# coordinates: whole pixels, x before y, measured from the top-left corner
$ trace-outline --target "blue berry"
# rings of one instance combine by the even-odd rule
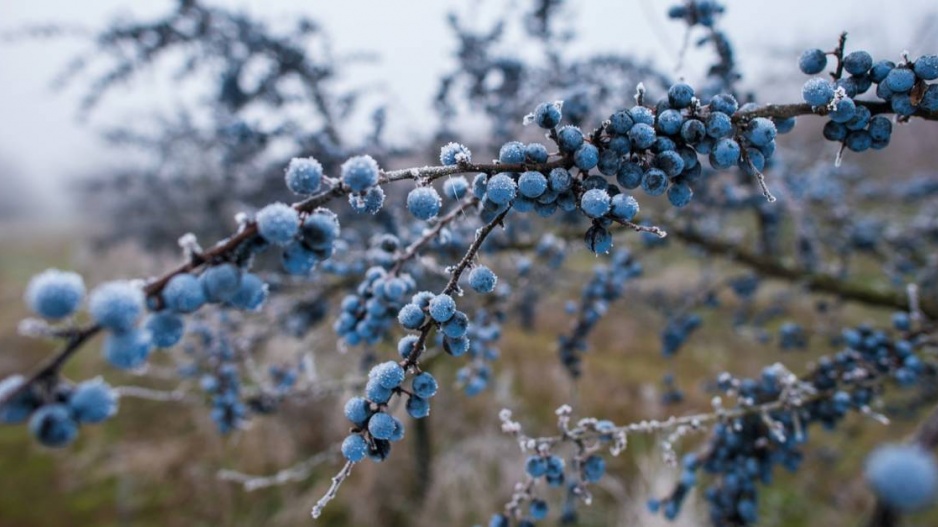
[[[288,205],[281,203],[274,203],[264,207],[257,213],[256,218],[259,234],[267,241],[273,244],[280,245],[286,245],[292,240],[299,230],[299,219],[297,211]]]
[[[127,331],[133,327],[144,310],[144,295],[141,289],[128,282],[109,282],[99,286],[92,291],[89,297],[89,312],[97,324],[114,331]]]
[[[539,456],[529,456],[526,461],[525,465],[525,469],[529,476],[533,478],[538,478],[544,476],[547,472],[548,467],[547,462],[547,458]]]
[[[168,348],[177,344],[181,339],[184,333],[184,323],[183,318],[169,311],[164,311],[147,316],[144,326],[150,334],[154,346],[161,348]]]
[[[102,422],[115,414],[117,410],[117,395],[108,384],[99,379],[94,379],[78,384],[69,398],[68,405],[75,420],[81,423],[98,423]]]
[[[645,124],[650,126],[654,125],[654,114],[651,109],[641,106],[634,106],[628,111],[635,125],[636,124]]]
[[[344,414],[347,419],[358,427],[364,426],[371,415],[370,403],[362,397],[353,397],[346,402],[344,409]]]
[[[359,434],[352,434],[345,438],[341,446],[341,451],[344,457],[349,461],[355,463],[359,462],[368,454],[369,448],[367,441]]]
[[[586,480],[592,483],[596,483],[601,479],[605,472],[606,466],[605,460],[601,457],[596,455],[590,455],[583,463],[583,471]]]
[[[558,129],[558,145],[563,152],[575,152],[584,142],[583,132],[577,126],[568,125]]]
[[[892,109],[897,115],[904,116],[909,116],[915,113],[915,108],[912,103],[911,98],[908,94],[894,94],[890,100],[890,105]]]
[[[35,395],[31,389],[27,388],[21,391],[14,397],[7,401],[4,405],[0,406],[0,423],[11,424],[17,424],[26,421],[36,408],[42,403]],[[13,375],[3,379],[0,383],[0,399],[4,399],[9,394],[21,387],[24,381],[23,375]]]
[[[438,388],[438,384],[434,377],[429,372],[423,372],[414,377],[412,383],[413,393],[417,396],[424,399],[432,398],[437,392]]]
[[[667,189],[669,181],[667,176],[661,169],[653,168],[645,172],[643,176],[641,185],[643,190],[649,195],[654,196],[658,196],[664,194]]]
[[[832,121],[828,121],[825,125],[822,132],[826,140],[838,142],[842,141],[846,138],[848,131],[845,125],[843,124]]]
[[[584,213],[591,218],[598,218],[604,216],[610,209],[610,198],[608,194],[605,190],[597,189],[592,189],[585,192],[581,197],[580,206]]]
[[[708,136],[714,139],[719,139],[731,136],[733,132],[732,120],[728,114],[721,112],[712,112],[707,121],[706,126]]]
[[[844,69],[849,73],[853,75],[860,75],[865,73],[871,69],[873,65],[873,60],[870,54],[865,51],[854,51],[844,57],[843,64]]]
[[[938,55],[926,55],[920,57],[914,62],[913,69],[916,76],[926,81],[938,79]]]
[[[183,273],[175,275],[171,278],[163,289],[162,296],[165,306],[171,310],[180,313],[190,313],[199,309],[206,301],[203,288],[198,278],[191,274],[187,273]]]
[[[526,171],[519,176],[518,185],[518,189],[521,195],[530,198],[536,198],[541,196],[547,189],[547,178],[539,172],[535,171]]]
[[[732,95],[723,93],[724,94],[718,94],[712,97],[709,105],[712,112],[718,112],[730,115],[735,114],[739,108],[739,105],[736,99]]]
[[[576,166],[582,170],[589,170],[593,168],[598,164],[599,158],[599,153],[597,148],[593,145],[589,143],[584,143],[575,151],[573,159]]]
[[[385,198],[384,190],[379,186],[374,186],[369,188],[362,193],[355,193],[349,194],[349,202],[355,212],[359,214],[377,214],[383,206]]]
[[[463,312],[457,311],[450,319],[443,323],[441,328],[444,334],[445,335],[450,338],[460,338],[466,335],[468,330],[469,322],[467,315]]]
[[[501,146],[499,153],[499,162],[506,164],[520,164],[525,162],[525,146],[523,143],[516,141],[510,141]]]
[[[48,404],[35,411],[29,421],[29,428],[33,436],[43,445],[49,447],[63,447],[71,443],[77,437],[78,429],[78,423],[73,419],[70,410],[63,404]]]
[[[402,327],[406,329],[415,330],[420,328],[425,323],[425,315],[422,309],[418,306],[412,303],[408,303],[402,307],[398,314],[398,320]]]
[[[402,359],[408,359],[410,355],[414,350],[414,348],[419,339],[420,338],[416,335],[409,334],[402,337],[398,342],[397,346],[398,352]]]
[[[409,415],[416,419],[426,418],[430,412],[430,403],[424,398],[416,396],[410,396],[406,404],[406,410]]]
[[[840,123],[846,123],[852,119],[856,113],[856,106],[853,100],[849,98],[844,98],[836,102],[836,107],[830,112],[829,117],[832,121]]]
[[[919,104],[919,108],[927,112],[938,112],[938,84],[930,84],[926,90]]]
[[[369,373],[369,379],[375,381],[384,388],[389,389],[398,388],[405,378],[405,373],[403,369],[397,362],[392,361],[388,361],[377,365],[372,368]]]
[[[622,194],[618,194],[612,197],[610,214],[616,218],[627,221],[632,221],[639,211],[639,205],[636,199],[630,195]]]
[[[619,185],[627,189],[632,189],[636,188],[641,184],[644,174],[643,170],[638,164],[630,162],[626,162],[621,164],[616,175],[616,180]]]
[[[674,135],[679,133],[684,122],[684,118],[678,110],[669,109],[659,113],[656,125],[657,130],[667,135]]]
[[[910,91],[916,80],[914,72],[910,69],[906,68],[895,68],[890,70],[883,82],[889,90],[890,90],[894,93],[906,93]]]
[[[740,156],[740,147],[733,139],[724,138],[716,142],[710,156],[711,165],[715,168],[720,169],[726,169],[736,164]]]
[[[668,91],[668,101],[671,107],[679,109],[684,108],[690,105],[694,96],[694,89],[688,84],[679,82],[671,86]]]
[[[844,143],[847,148],[855,152],[861,152],[869,149],[872,145],[872,139],[868,131],[863,130],[849,132]]]
[[[592,225],[585,234],[584,240],[588,249],[595,254],[606,254],[612,249],[613,245],[612,235],[609,230],[599,225]]]
[[[367,155],[363,155],[350,158],[342,164],[340,171],[342,182],[350,188],[353,192],[360,193],[377,184],[379,177],[379,168],[377,162],[371,157]]]
[[[431,186],[417,187],[409,192],[406,203],[408,209],[413,216],[422,220],[428,220],[437,216],[442,205],[442,201],[436,190]]]
[[[630,114],[627,110],[619,110],[610,117],[610,121],[608,129],[612,134],[624,135],[630,130],[634,123]]]
[[[881,83],[892,69],[897,65],[891,61],[883,60],[875,63],[871,68],[869,76],[871,81],[875,83]]]
[[[834,89],[831,83],[825,79],[821,78],[810,78],[804,85],[802,89],[802,94],[804,101],[813,106],[825,106],[833,100],[834,96]]]
[[[689,204],[693,196],[693,192],[690,186],[685,183],[674,183],[667,189],[667,196],[670,203],[675,207],[681,208]]]
[[[301,243],[294,241],[285,247],[281,259],[284,270],[289,274],[296,276],[304,276],[309,275],[318,262],[316,254]]]
[[[814,75],[823,71],[827,64],[827,60],[826,53],[819,49],[808,49],[803,52],[799,59],[799,69],[807,75]]]
[[[199,277],[205,297],[207,302],[222,302],[230,300],[237,293],[241,279],[241,272],[239,268],[233,264],[229,263],[222,264],[208,267]]]
[[[443,343],[444,351],[452,356],[457,357],[464,355],[469,349],[470,345],[470,341],[467,337],[463,337],[452,339],[445,337]]]
[[[871,118],[868,126],[868,130],[873,141],[888,141],[890,138],[892,130],[892,124],[888,117],[879,115]]]
[[[456,303],[450,295],[446,294],[439,294],[432,298],[429,303],[429,315],[437,322],[443,323],[452,318],[456,311]]]
[[[778,133],[774,122],[770,119],[758,117],[752,120],[749,124],[747,137],[752,144],[759,146],[763,146],[768,144],[775,139]]]
[[[635,149],[644,149],[648,148],[654,144],[656,137],[655,130],[651,125],[643,123],[637,123],[629,130],[628,135],[631,142]]]
[[[368,423],[368,432],[376,439],[381,439],[388,440],[395,434],[395,429],[400,425],[395,418],[386,413],[381,412],[372,416]]]
[[[296,194],[303,195],[315,194],[320,189],[323,173],[323,166],[315,159],[310,157],[308,158],[293,158],[290,162],[285,173],[285,179],[287,187]]]
[[[551,170],[549,177],[549,187],[553,192],[560,193],[567,191],[572,187],[573,180],[571,175],[568,170],[559,167]]]
[[[365,395],[368,400],[377,404],[384,404],[388,402],[392,394],[392,390],[384,387],[380,383],[377,379],[370,379],[366,382],[365,391]]]
[[[250,273],[244,273],[241,279],[237,292],[232,297],[229,302],[233,307],[243,310],[250,311],[255,311],[259,309],[266,300],[268,293],[267,285],[257,275]]]
[[[491,201],[497,205],[505,205],[512,201],[515,197],[517,192],[517,185],[513,178],[507,173],[499,173],[488,180],[486,191],[486,197]]]
[[[460,159],[461,159],[468,163],[471,162],[471,151],[465,146],[458,143],[452,142],[445,145],[441,148],[440,159],[441,163],[445,166],[452,166],[457,165]]]
[[[674,150],[667,150],[656,155],[653,161],[653,165],[657,168],[665,172],[668,177],[677,177],[684,169],[684,161],[680,153]]]
[[[884,503],[904,513],[922,509],[934,502],[938,488],[938,465],[933,454],[916,445],[893,445],[880,446],[867,457],[865,468],[866,478],[873,490]]]
[[[529,509],[529,515],[532,520],[537,521],[542,520],[547,517],[548,513],[548,505],[545,500],[537,499],[533,499],[530,504]]]
[[[546,163],[549,158],[549,153],[544,145],[540,143],[530,143],[525,148],[526,161],[533,163]]]
[[[560,121],[562,117],[561,110],[557,103],[541,103],[536,108],[534,112],[534,121],[540,128],[549,129],[555,127]]]
[[[114,367],[125,370],[137,368],[146,362],[153,345],[149,332],[145,330],[132,329],[125,332],[108,334],[105,338],[102,350],[104,358]]]
[[[447,198],[455,200],[459,200],[463,198],[467,195],[469,188],[468,182],[464,176],[450,176],[443,184],[443,195]]]
[[[686,142],[693,145],[704,139],[707,134],[705,123],[697,119],[689,119],[683,123],[680,132],[681,138]]]
[[[27,286],[24,297],[29,308],[42,317],[54,320],[63,318],[75,312],[85,294],[85,287],[81,276],[76,273],[62,271],[55,269],[49,269],[33,277]]]
[[[497,281],[497,277],[491,269],[484,265],[480,265],[473,268],[469,273],[468,280],[470,287],[477,292],[482,293],[489,293],[494,291]]]
[[[301,235],[305,244],[318,251],[331,251],[335,241],[338,237],[340,233],[340,228],[338,220],[334,213],[326,209],[317,209],[304,220],[301,230]]]

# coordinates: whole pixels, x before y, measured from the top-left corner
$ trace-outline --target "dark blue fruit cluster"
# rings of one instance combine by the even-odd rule
[[[897,64],[888,60],[874,61],[869,53],[861,50],[849,53],[840,60],[833,80],[815,76],[805,83],[802,92],[805,102],[825,113],[830,118],[822,133],[827,140],[842,143],[845,148],[855,152],[861,152],[869,149],[880,150],[889,144],[892,131],[892,123],[889,118],[875,113],[890,112],[903,118],[918,113],[938,113],[938,83],[927,83],[938,78],[938,55],[924,55],[913,61],[907,61]],[[827,53],[819,49],[808,49],[800,56],[799,67],[803,73],[810,75],[820,74],[827,66]],[[887,103],[888,107],[866,103],[856,98],[872,89],[877,98]]]

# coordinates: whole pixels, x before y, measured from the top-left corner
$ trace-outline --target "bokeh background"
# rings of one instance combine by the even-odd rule
[[[450,385],[458,365],[442,359],[433,368],[445,385],[420,436],[429,440],[429,452],[406,440],[385,465],[361,464],[318,525],[472,525],[500,509],[521,473],[522,457],[514,441],[498,432],[498,410],[510,407],[532,433],[551,433],[556,406],[573,402],[576,413],[627,422],[690,413],[710,408],[706,382],[724,370],[753,375],[764,365],[780,360],[795,371],[830,349],[819,342],[808,351],[781,352],[776,344],[733,329],[718,311],[708,315],[678,361],[663,362],[658,351],[663,317],[641,302],[662,291],[678,297],[702,281],[697,261],[682,247],[673,247],[642,260],[646,269],[657,269],[632,288],[592,336],[582,381],[573,383],[556,359],[556,328],[571,324],[562,306],[590,275],[593,257],[577,252],[563,275],[541,293],[533,330],[506,327],[492,388],[471,399]],[[5,0],[0,9],[0,195],[0,376],[29,369],[54,349],[51,343],[18,336],[16,326],[28,314],[20,298],[29,276],[48,267],[75,269],[92,285],[109,278],[150,276],[179,260],[171,250],[145,251],[137,239],[102,244],[116,219],[88,197],[84,182],[146,162],[139,153],[101,139],[103,130],[198,103],[199,91],[173,82],[167,64],[154,67],[115,89],[91,112],[81,112],[82,80],[52,87],[73,56],[87,46],[88,34],[116,19],[153,17],[171,9],[171,1],[90,0],[86,2]],[[219,437],[201,400],[161,402],[125,398],[119,416],[103,426],[84,429],[78,442],[62,452],[36,446],[23,427],[0,427],[0,526],[97,526],[310,525],[309,510],[340,465],[338,454],[321,456],[302,480],[251,492],[217,476],[225,468],[258,475],[273,473],[331,448],[347,431],[340,407],[351,389],[287,402],[275,416],[254,418],[246,431]],[[344,70],[338,82],[368,87],[388,109],[387,138],[391,145],[431,145],[440,122],[432,103],[441,75],[453,69],[458,43],[445,21],[451,11],[480,27],[527,10],[528,2],[212,0],[211,4],[236,9],[276,25],[302,13],[321,22],[338,57],[368,57]],[[840,31],[849,31],[850,47],[895,60],[902,49],[917,54],[938,49],[938,9],[930,1],[729,1],[721,26],[734,41],[745,85],[767,102],[797,102],[803,80],[794,63],[805,47],[832,47]],[[795,475],[783,474],[761,495],[761,525],[859,525],[873,501],[862,480],[862,459],[872,446],[888,438],[900,439],[915,426],[914,415],[887,426],[854,415],[835,433],[816,432],[809,443],[805,468]],[[680,59],[685,28],[666,19],[667,1],[570,1],[564,24],[578,35],[568,54],[627,53],[692,82],[704,75],[706,50],[691,49]],[[680,474],[663,463],[657,437],[634,437],[599,486],[595,505],[581,509],[582,525],[660,525],[668,523],[645,512],[646,499],[665,493]],[[856,157],[855,162],[880,182],[935,168],[935,131],[922,124],[898,127],[888,151]],[[356,351],[340,352],[328,324],[299,338],[274,338],[262,343],[265,357],[311,352],[322,377],[337,376],[362,359]],[[174,389],[170,358],[160,357],[147,377],[105,372],[112,384]],[[813,122],[786,139],[806,156],[833,161],[835,148],[814,141],[820,127]],[[75,379],[98,375],[102,366],[95,341],[65,373]],[[695,495],[675,525],[706,525],[706,508]],[[663,406],[661,378],[671,372],[686,396],[677,405]],[[789,319],[812,326],[816,297],[795,299]],[[845,322],[881,321],[885,312],[849,305],[840,314]],[[21,28],[51,24],[80,28],[51,36],[22,36]],[[787,290],[787,284],[769,282],[758,298],[764,308]],[[470,118],[455,127],[481,145],[486,132]],[[352,115],[342,132],[350,137],[367,132],[368,118]],[[526,53],[525,34],[510,31],[503,48]],[[938,520],[927,513],[911,520],[927,526]],[[432,162],[432,156],[416,153],[409,159],[416,164]],[[716,272],[733,272],[731,263],[715,263]],[[726,293],[722,301],[729,307],[739,300]],[[105,202],[122,198],[114,193],[98,197]],[[482,148],[477,160],[495,156]]]

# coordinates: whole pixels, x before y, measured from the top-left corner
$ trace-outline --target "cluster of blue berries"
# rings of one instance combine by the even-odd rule
[[[665,326],[660,335],[662,347],[662,355],[666,357],[673,357],[687,341],[690,337],[702,324],[701,316],[695,313],[683,313],[669,317]]]
[[[387,405],[394,394],[407,395],[406,411],[412,417],[418,419],[428,416],[430,410],[429,401],[438,391],[438,383],[430,373],[424,372],[415,375],[411,382],[411,387],[409,391],[402,387],[406,374],[404,369],[398,362],[388,361],[375,366],[370,370],[365,390],[365,397],[354,397],[348,400],[345,406],[345,416],[354,426],[351,434],[346,437],[341,446],[342,455],[350,462],[355,463],[367,457],[377,462],[383,461],[390,453],[391,443],[401,440],[404,435],[404,426],[398,419],[387,413]]]
[[[478,308],[467,333],[468,347],[460,355],[468,351],[470,363],[460,368],[457,372],[457,384],[463,388],[465,394],[471,397],[479,394],[487,388],[492,378],[492,372],[491,363],[499,358],[500,352],[497,344],[502,334],[502,325],[506,316],[504,311],[499,308]],[[459,356],[451,351],[454,356]]]
[[[73,442],[77,437],[80,425],[101,423],[117,413],[118,396],[110,386],[99,378],[85,381],[73,386],[63,382],[47,383],[36,383],[24,387],[25,379],[19,375],[13,375],[0,381],[0,399],[17,392],[0,409],[0,424],[18,424],[28,421],[29,431],[40,444],[49,447],[64,447]]]
[[[416,289],[416,283],[408,273],[391,274],[382,267],[374,266],[367,270],[363,280],[354,294],[347,295],[341,302],[341,311],[333,326],[338,335],[349,345],[357,345],[361,343],[377,344],[394,325],[395,318]]]
[[[598,265],[594,267],[593,275],[583,288],[579,307],[572,303],[568,304],[568,309],[573,310],[570,315],[578,313],[574,326],[570,333],[558,337],[558,344],[560,360],[571,376],[578,377],[581,373],[581,355],[588,350],[587,338],[593,329],[607,312],[611,303],[621,298],[629,281],[642,275],[642,265],[625,249],[615,251],[608,265]]]
[[[875,384],[891,380],[902,386],[911,386],[921,379],[933,380],[937,372],[913,352],[924,343],[920,337],[906,338],[906,332],[894,335],[865,326],[844,330],[842,338],[845,348],[831,357],[822,357],[812,371],[800,380],[793,381],[785,370],[776,366],[765,367],[757,379],[738,379],[724,373],[717,379],[717,388],[726,395],[735,397],[741,406],[751,406],[779,400],[783,395],[802,400],[793,406],[768,411],[766,415],[751,413],[719,423],[714,428],[705,454],[685,456],[682,477],[672,493],[664,500],[653,500],[648,505],[653,512],[661,510],[668,519],[676,517],[686,496],[697,481],[697,471],[702,470],[716,478],[705,492],[713,525],[751,525],[757,522],[758,483],[769,484],[772,480],[774,467],[778,465],[792,471],[798,468],[803,458],[801,448],[807,440],[810,424],[817,423],[828,429],[835,427],[850,410],[867,410],[875,398]],[[879,483],[872,483],[880,495],[889,495],[888,484],[878,488]],[[874,482],[887,479],[869,476]]]
[[[341,181],[349,190],[349,203],[357,213],[375,214],[380,211],[384,203],[385,197],[384,190],[378,185],[380,174],[379,164],[369,155],[359,155],[351,158],[344,162],[340,169],[341,173],[340,177]]]
[[[827,140],[838,142],[851,151],[860,152],[870,149],[878,150],[886,147],[889,143],[892,131],[892,121],[883,115],[873,115],[871,109],[876,107],[857,102],[856,98],[875,87],[875,96],[887,102],[891,111],[901,117],[908,117],[919,111],[926,113],[938,112],[938,83],[926,84],[938,78],[938,55],[928,55],[920,57],[913,62],[905,61],[899,64],[886,60],[875,61],[867,51],[854,51],[842,57],[833,81],[820,77],[813,77],[805,83],[802,91],[803,99],[812,106],[822,110],[830,119],[824,127],[823,134]],[[819,49],[808,49],[799,58],[799,67],[803,73],[810,75],[820,74],[827,66],[827,53]],[[841,69],[849,75],[841,78]]]

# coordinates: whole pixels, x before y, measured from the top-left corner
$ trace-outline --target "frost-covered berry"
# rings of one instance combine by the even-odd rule
[[[938,55],[926,55],[920,57],[914,62],[913,69],[916,76],[926,81],[938,79]]]
[[[266,241],[278,245],[286,245],[292,240],[299,230],[299,221],[298,212],[287,204],[277,202],[266,206],[257,213],[256,218],[259,233]]]
[[[103,284],[94,289],[89,296],[89,311],[95,322],[108,329],[115,331],[127,331],[133,327],[144,310],[144,295],[141,289],[128,282],[117,281]]]
[[[575,152],[584,142],[584,137],[582,132],[578,127],[571,125],[561,127],[558,131],[558,145],[561,150],[565,152]]]
[[[544,145],[540,143],[530,143],[526,145],[525,150],[526,160],[531,163],[544,163],[548,161],[549,153]]]
[[[232,297],[229,302],[235,308],[248,311],[254,311],[260,308],[266,300],[268,293],[267,285],[257,275],[250,273],[244,273],[241,279],[238,290]]]
[[[154,346],[161,348],[168,348],[177,344],[181,339],[184,333],[184,322],[183,318],[174,313],[167,311],[163,311],[148,316],[144,324],[144,328],[149,331]]]
[[[468,317],[464,312],[456,311],[453,316],[443,323],[441,329],[445,336],[452,338],[461,338],[467,334],[469,323]]]
[[[516,141],[510,141],[501,146],[499,153],[499,162],[506,164],[519,164],[525,162],[525,146],[523,143]]]
[[[727,113],[713,111],[708,118],[706,125],[707,133],[708,136],[714,139],[719,139],[727,137],[733,134],[733,127],[731,117]]]
[[[126,370],[136,368],[145,364],[153,345],[149,331],[138,329],[132,329],[124,332],[107,334],[103,344],[102,352],[106,361],[116,368]]]
[[[392,361],[388,361],[377,365],[372,368],[369,373],[369,379],[375,381],[384,388],[389,389],[397,388],[403,381],[405,377],[405,373],[403,369],[397,362]]]
[[[515,198],[517,191],[517,185],[513,178],[507,173],[499,173],[488,180],[486,191],[486,196],[489,200],[498,205],[503,205],[507,204]]]
[[[494,291],[497,281],[497,277],[491,269],[484,265],[480,265],[473,268],[469,274],[468,279],[470,287],[477,292],[482,293],[489,293]]]
[[[610,209],[610,198],[607,192],[601,189],[592,189],[585,192],[581,197],[580,206],[584,213],[591,218],[599,218],[605,215]]]
[[[521,195],[530,198],[537,198],[546,192],[548,183],[546,178],[542,173],[535,171],[526,171],[519,176],[518,185],[518,189]]]
[[[644,173],[641,184],[642,188],[648,195],[657,196],[664,194],[668,186],[668,177],[664,172],[656,168],[652,168]]]
[[[654,144],[656,137],[655,130],[651,125],[643,123],[637,123],[629,130],[628,135],[630,140],[635,149],[644,149],[648,148]]]
[[[933,454],[916,445],[892,445],[879,446],[868,456],[865,466],[866,478],[876,495],[886,504],[903,512],[908,512],[922,509],[934,502],[938,491],[938,465]]]
[[[199,276],[199,278],[207,302],[222,302],[230,300],[237,292],[241,281],[241,270],[233,264],[229,263],[225,263],[209,267]]]
[[[447,198],[455,200],[459,200],[463,198],[467,195],[469,188],[468,182],[464,176],[453,176],[448,178],[443,184],[443,195]]]
[[[825,106],[833,100],[834,96],[834,89],[831,83],[825,79],[821,78],[811,78],[803,84],[802,95],[805,102],[813,106]]]
[[[541,103],[536,108],[533,114],[534,121],[540,128],[549,129],[555,127],[560,121],[562,117],[560,105],[556,103]]]
[[[342,164],[340,172],[342,182],[350,188],[353,192],[360,193],[377,184],[379,177],[379,168],[377,163],[371,156],[365,155],[350,158]]]
[[[445,352],[455,357],[463,356],[469,349],[471,343],[469,338],[465,337],[451,339],[447,337],[443,339],[443,347]]]
[[[718,94],[712,97],[709,105],[711,110],[711,111],[723,113],[729,115],[735,114],[739,108],[739,105],[736,99],[730,94],[722,93],[724,94]]]
[[[450,166],[457,165],[460,160],[467,162],[471,162],[471,151],[465,146],[461,144],[453,142],[451,142],[441,147],[440,160],[444,166]]]
[[[316,254],[301,243],[294,241],[285,247],[281,257],[281,262],[285,271],[290,275],[299,276],[304,276],[309,275],[318,262]]]
[[[78,384],[69,398],[68,405],[75,420],[81,423],[98,423],[102,422],[115,414],[117,410],[118,398],[116,392],[106,383],[99,379],[93,379]]]
[[[344,439],[341,447],[341,451],[344,457],[349,461],[353,463],[356,463],[362,460],[368,454],[369,448],[367,441],[359,434],[351,434]]]
[[[612,236],[609,230],[599,225],[592,225],[587,231],[584,236],[584,240],[588,249],[595,254],[606,254],[611,250],[613,245]]]
[[[432,398],[437,392],[438,388],[438,384],[435,378],[428,372],[423,372],[414,377],[412,384],[414,394],[424,399]]]
[[[529,475],[533,478],[538,478],[544,476],[547,471],[547,458],[540,456],[529,456],[526,461],[525,465],[525,469],[528,475]]]
[[[195,311],[201,307],[206,301],[202,284],[194,275],[187,273],[182,273],[174,276],[168,281],[162,292],[162,296],[165,306],[170,310],[181,313],[190,313]]]
[[[420,307],[412,303],[408,303],[402,307],[398,314],[398,320],[402,327],[406,329],[415,330],[420,328],[425,323],[425,313]]]
[[[551,170],[549,177],[549,187],[553,192],[560,193],[567,191],[572,187],[573,179],[568,170],[559,167]]]
[[[856,113],[856,105],[852,99],[848,98],[844,98],[836,102],[836,107],[828,115],[831,121],[839,123],[846,123],[853,119]]]
[[[634,106],[628,111],[635,125],[636,124],[645,124],[651,126],[654,124],[654,114],[651,109],[641,106]]]
[[[871,69],[873,65],[873,60],[870,54],[865,51],[854,51],[845,56],[843,62],[843,66],[846,71],[852,75],[860,75],[865,73]]]
[[[726,169],[736,164],[740,156],[741,151],[737,142],[728,138],[723,138],[716,142],[710,156],[710,161],[712,166],[717,169]]]
[[[442,205],[442,200],[436,190],[430,185],[425,187],[418,187],[410,191],[407,197],[406,204],[409,211],[414,217],[423,220],[428,220],[437,216]]]
[[[586,480],[590,482],[595,483],[599,481],[605,473],[606,465],[605,460],[601,457],[597,455],[590,455],[583,463],[583,471]]]
[[[901,67],[890,70],[883,82],[889,90],[895,93],[906,93],[910,91],[914,84],[916,79],[914,72],[910,69]]]
[[[383,412],[373,415],[368,423],[368,431],[374,438],[388,440],[393,436],[397,427],[400,426],[396,419],[388,414]]]
[[[447,294],[440,294],[433,297],[429,302],[428,308],[431,318],[438,322],[443,323],[449,320],[456,313],[456,304],[453,298]]]
[[[667,109],[659,114],[656,124],[656,129],[660,132],[667,135],[674,135],[679,133],[684,122],[684,118],[678,110],[672,109]]]
[[[416,396],[412,396],[408,398],[406,405],[407,414],[416,419],[426,418],[430,412],[430,406],[429,401],[421,397]]]
[[[29,429],[33,436],[42,444],[49,447],[63,447],[71,443],[77,437],[78,429],[78,424],[73,418],[67,406],[63,404],[51,404],[42,407],[35,411],[29,421]]]
[[[368,400],[377,404],[384,404],[388,402],[392,394],[392,390],[384,387],[380,383],[377,379],[370,379],[366,382],[365,391],[365,395]]]
[[[311,157],[307,158],[293,158],[288,165],[285,174],[285,179],[287,187],[296,194],[303,195],[309,195],[318,192],[321,185],[323,173],[323,166],[315,159]]]
[[[685,83],[680,82],[671,86],[668,91],[668,101],[671,107],[679,109],[684,108],[690,105],[695,93],[693,88],[689,85]]]
[[[636,199],[630,195],[620,193],[612,197],[610,204],[610,214],[615,218],[627,221],[631,221],[639,213],[639,205]]]
[[[778,132],[774,123],[770,119],[758,117],[752,120],[749,124],[747,137],[751,143],[757,146],[765,146],[776,138]]]
[[[576,166],[582,170],[589,170],[593,168],[598,164],[599,158],[599,153],[597,148],[593,145],[589,143],[584,143],[575,151],[573,159]]]
[[[805,50],[799,58],[799,69],[804,73],[808,75],[814,75],[823,71],[827,64],[826,52],[816,48]]]
[[[54,320],[63,318],[75,312],[85,294],[85,287],[81,276],[76,273],[63,271],[56,269],[49,269],[31,278],[23,296],[29,308],[37,314],[43,317]]]
[[[362,397],[353,397],[347,401],[344,408],[344,415],[348,420],[357,426],[363,426],[368,420],[371,415],[370,403]]]

